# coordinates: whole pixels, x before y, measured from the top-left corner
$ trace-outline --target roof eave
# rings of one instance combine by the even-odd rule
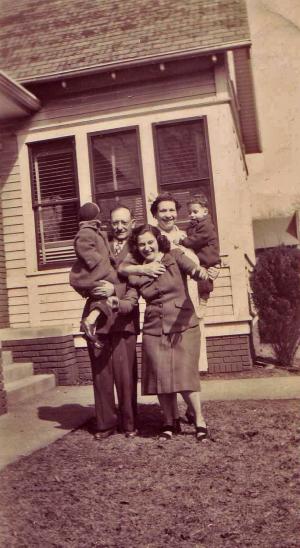
[[[206,55],[210,53],[214,54],[216,53],[243,47],[251,47],[251,40],[244,40],[242,41],[237,41],[216,45],[212,47],[192,48],[186,50],[165,52],[158,55],[150,55],[141,57],[137,57],[133,59],[126,59],[116,62],[113,61],[101,64],[88,66],[78,69],[76,68],[58,72],[48,73],[29,78],[21,79],[22,84],[25,85],[41,82],[53,81],[70,77],[82,76],[89,74],[97,73],[109,70],[116,70],[120,68],[130,67],[169,60],[183,59],[191,56]]]
[[[16,105],[17,109],[24,112],[24,115],[33,113],[39,110],[41,106],[39,99],[21,85],[11,78],[4,72],[0,70],[0,93],[5,97],[5,101],[9,101],[12,105]]]

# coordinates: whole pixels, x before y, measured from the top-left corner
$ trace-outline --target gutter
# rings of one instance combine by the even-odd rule
[[[188,57],[203,55],[210,53],[214,54],[243,47],[250,47],[251,43],[250,40],[237,42],[236,41],[214,46],[215,47],[192,48],[180,52],[176,51],[167,52],[157,55],[149,55],[142,57],[131,59],[126,59],[115,62],[113,61],[97,65],[86,66],[80,69],[76,68],[58,72],[46,73],[35,77],[22,79],[21,82],[25,85],[42,82],[55,81],[62,79],[79,76],[82,76],[106,71],[110,69],[112,70],[121,69],[128,67],[132,67],[144,64],[158,63],[163,61],[184,59]]]
[[[39,110],[41,106],[40,100],[21,85],[11,78],[4,72],[0,70],[0,91],[19,107],[26,111],[30,114]]]

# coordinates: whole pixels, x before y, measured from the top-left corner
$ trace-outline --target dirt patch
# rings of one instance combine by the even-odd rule
[[[192,427],[185,425],[183,434],[168,442],[159,442],[156,435],[160,419],[158,405],[140,405],[141,437],[128,441],[120,433],[103,442],[95,442],[88,427],[77,430],[51,445],[8,467],[1,474],[1,517],[0,546],[11,547],[70,547],[159,548],[164,546],[197,548],[250,547],[279,548],[298,547],[300,535],[299,401],[208,402],[203,406],[213,439],[202,445],[195,441]]]

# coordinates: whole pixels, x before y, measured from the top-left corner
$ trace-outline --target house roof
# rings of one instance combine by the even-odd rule
[[[1,0],[0,31],[0,68],[19,81],[24,82],[39,78],[86,69],[103,67],[136,60],[144,61],[153,57],[167,56],[172,54],[218,50],[249,43],[249,33],[245,0],[19,0],[15,2],[11,0]]]
[[[0,71],[0,121],[6,121],[28,115],[38,111],[40,107],[40,100],[22,86],[10,78],[2,71]]]

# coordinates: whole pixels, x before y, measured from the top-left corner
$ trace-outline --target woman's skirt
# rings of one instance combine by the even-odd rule
[[[143,334],[142,353],[142,395],[163,394],[186,391],[200,391],[200,386],[198,366],[200,347],[200,333],[199,326],[195,326],[183,332],[158,336],[154,336],[146,333]]]

